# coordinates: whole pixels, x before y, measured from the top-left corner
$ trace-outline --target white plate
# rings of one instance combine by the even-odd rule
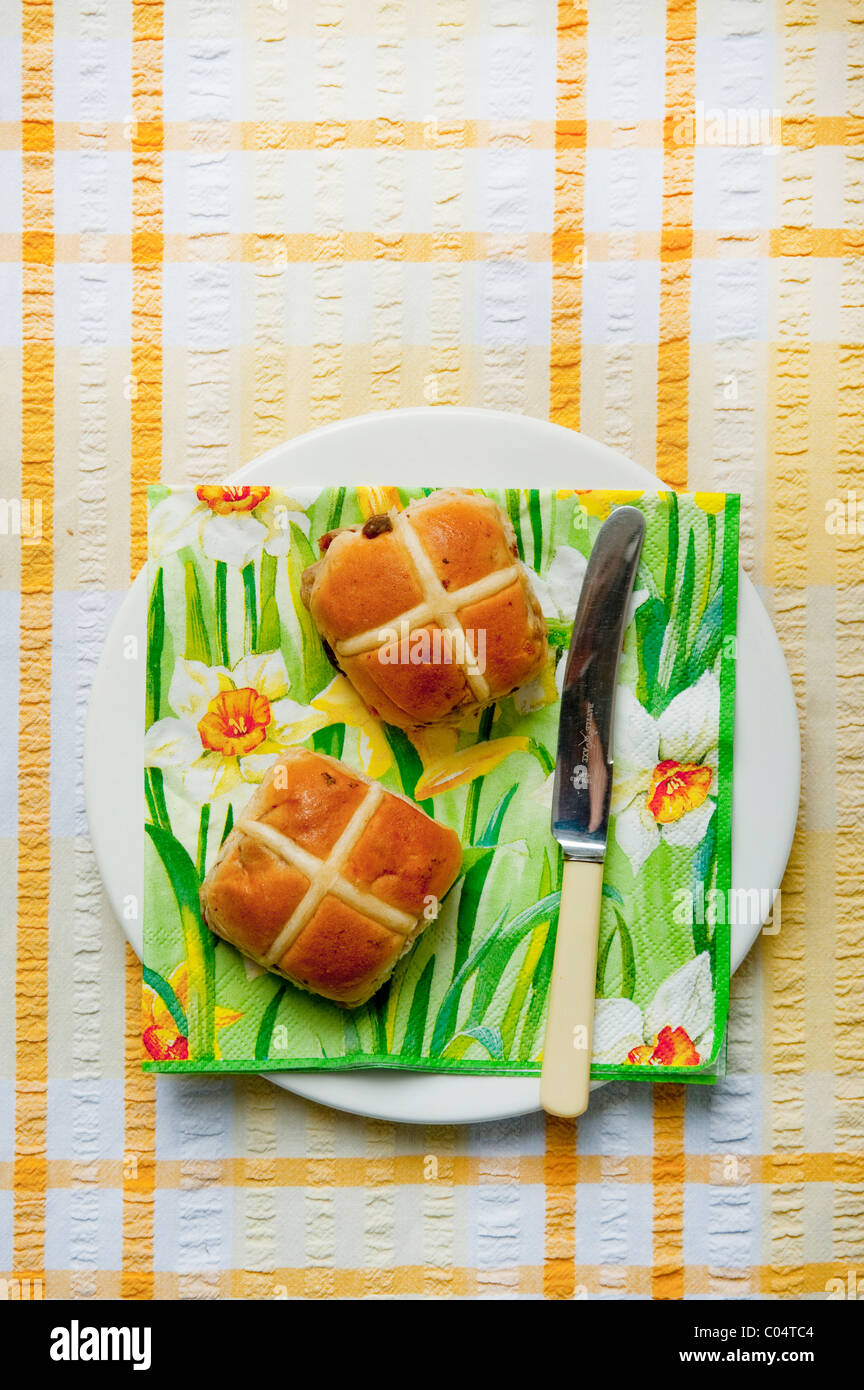
[[[535,418],[463,408],[422,408],[370,415],[333,425],[288,442],[252,462],[229,480],[281,485],[379,483],[430,485],[657,488],[656,477],[616,452],[588,438]],[[780,885],[792,841],[799,799],[800,741],[792,687],[777,637],[751,582],[741,574],[738,622],[738,664],[733,807],[733,888],[772,892]],[[89,707],[85,741],[85,798],[93,845],[110,902],[139,958],[142,952],[141,923],[126,921],[122,905],[130,894],[142,902],[143,816],[141,761],[144,698],[143,683],[147,594],[143,573],[137,577],[115,617],[96,672]],[[538,1078],[477,1077],[371,1070],[328,1074],[284,1072],[269,1076],[276,1084],[317,1101],[351,1112],[405,1122],[432,1123],[474,1122],[522,1115],[540,1108]],[[732,969],[740,964],[759,933],[760,925],[732,925]],[[751,789],[769,784],[772,789],[770,816]],[[123,644],[130,635],[137,637],[139,661],[127,659]]]

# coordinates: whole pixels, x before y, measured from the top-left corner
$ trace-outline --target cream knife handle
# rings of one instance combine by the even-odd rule
[[[604,865],[581,861],[565,860],[542,1064],[540,1097],[544,1110],[557,1116],[572,1117],[582,1114],[588,1106],[599,925]]]

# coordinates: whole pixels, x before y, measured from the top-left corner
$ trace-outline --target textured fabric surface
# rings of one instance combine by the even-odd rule
[[[864,444],[864,12],[859,2],[696,0],[482,0],[60,1],[6,0],[0,12],[0,455],[6,507],[0,532],[0,602],[4,627],[0,907],[0,1276],[46,1296],[417,1295],[433,1296],[823,1296],[829,1280],[864,1274],[864,1120],[860,823],[864,798],[861,534],[848,506]],[[284,438],[342,416],[421,402],[495,407],[547,417],[615,444],[674,485],[742,493],[742,556],[780,633],[803,717],[804,797],[776,934],[763,938],[733,981],[728,1079],[713,1089],[607,1087],[579,1124],[533,1118],[468,1128],[415,1129],[349,1118],[290,1097],[258,1078],[178,1079],[140,1074],[140,974],[103,899],[83,811],[81,747],[88,688],[111,616],[146,555],[145,486],[162,478],[212,481]],[[772,787],[752,788],[771,816]]]

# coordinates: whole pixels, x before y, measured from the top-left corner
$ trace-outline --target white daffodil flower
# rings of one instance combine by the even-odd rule
[[[643,1016],[638,1006],[630,1000],[622,998],[596,999],[595,1005],[592,1046],[592,1059],[594,1063],[615,1065],[626,1062],[629,1052],[643,1043]]]
[[[553,770],[553,773],[549,774],[541,784],[528,794],[529,798],[538,805],[550,811],[552,806],[554,787],[554,779],[555,775]]]
[[[675,1030],[682,1027],[702,1058],[710,1056],[713,1044],[714,992],[709,953],[704,951],[663,981],[645,1012],[644,1029],[646,1042],[657,1037],[665,1026]]]
[[[695,685],[677,695],[658,719],[652,718],[627,687],[620,688],[616,695],[614,741],[614,778],[611,802],[615,836],[636,875],[662,839],[671,845],[693,849],[702,841],[716,806],[712,792],[716,794],[720,691],[715,675],[706,671]]]
[[[260,783],[274,759],[285,747],[300,743],[331,721],[326,714],[299,704],[288,697],[290,681],[280,652],[243,657],[233,668],[209,667],[199,662],[182,659],[176,664],[169,691],[169,702],[177,716],[160,719],[148,729],[144,740],[145,764],[177,772],[191,795],[201,803],[229,793],[241,782]]]
[[[643,1014],[636,1004],[623,998],[598,999],[595,1005],[592,1061],[615,1065],[627,1062],[637,1065],[696,1066],[710,1057],[713,1045],[714,993],[708,952],[703,952],[676,971],[663,982]]]
[[[534,590],[544,616],[548,621],[569,622],[574,618],[587,564],[585,556],[573,547],[564,545],[558,548],[543,577],[526,566],[525,571]]]
[[[574,619],[588,562],[585,556],[576,548],[564,545],[557,550],[544,576],[539,576],[526,567],[526,572],[538,598],[544,617],[553,622],[571,623]],[[626,627],[632,622],[637,609],[650,596],[647,588],[633,591],[629,602]]]
[[[190,545],[197,547],[210,559],[241,568],[257,558],[264,551],[275,556],[286,554],[290,546],[290,523],[295,521],[308,536],[309,522],[299,502],[266,486],[202,486],[195,490],[197,501],[190,507],[188,492],[173,492],[161,500],[151,511],[148,521],[150,555],[157,559]]]

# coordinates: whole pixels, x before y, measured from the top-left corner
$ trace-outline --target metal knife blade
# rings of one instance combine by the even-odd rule
[[[612,740],[616,676],[628,609],[645,532],[645,516],[635,507],[622,506],[613,511],[600,530],[590,555],[580,595],[568,654],[562,696],[552,810],[552,832],[568,858],[602,864],[605,855],[612,777]]]

